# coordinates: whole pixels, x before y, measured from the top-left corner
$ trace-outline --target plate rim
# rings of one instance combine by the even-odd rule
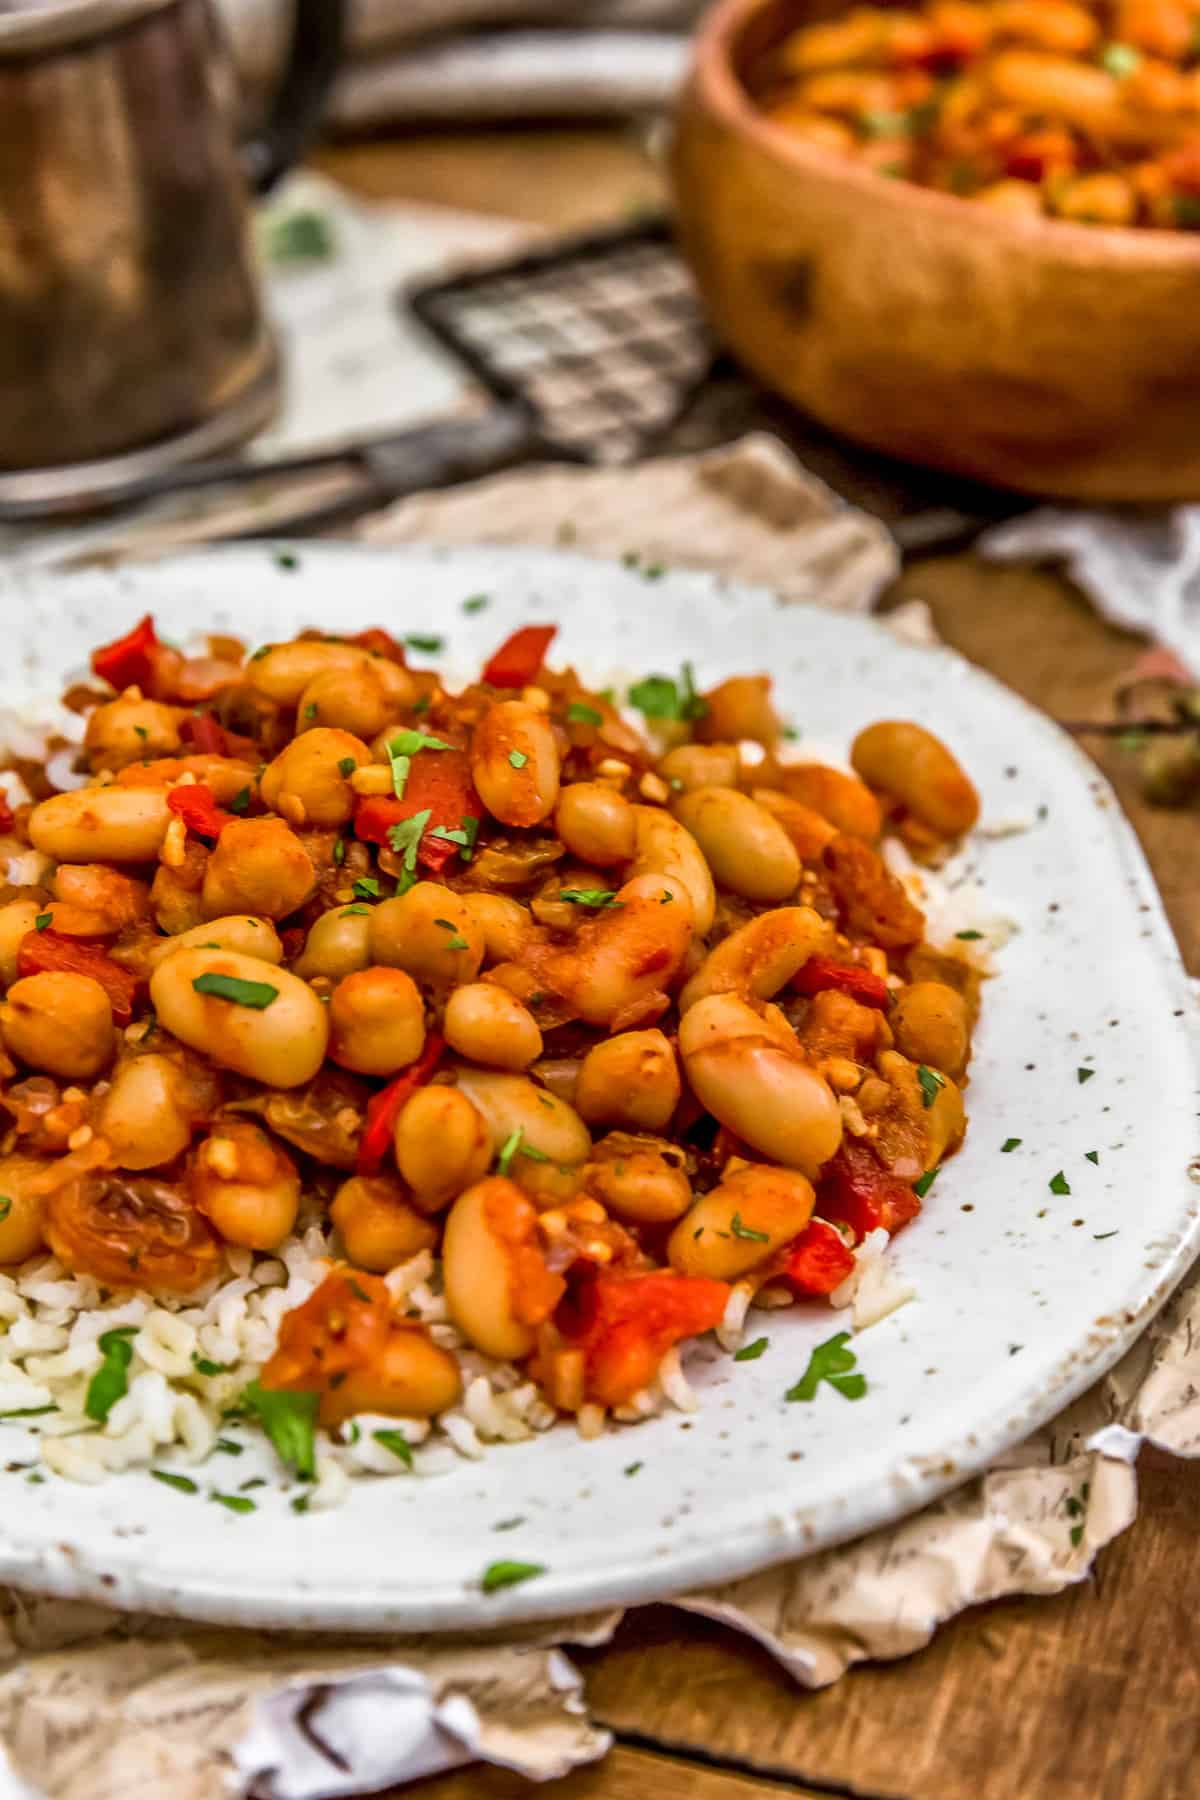
[[[1149,1326],[1200,1255],[1200,1189],[1196,1202],[1144,1296],[1101,1340],[1069,1352],[1062,1375],[1029,1383],[1045,1391],[1011,1404],[1005,1421],[945,1445],[939,1467],[915,1470],[881,1483],[872,1501],[857,1504],[846,1524],[805,1521],[803,1510],[783,1500],[788,1520],[764,1507],[745,1531],[746,1545],[684,1544],[648,1565],[644,1556],[622,1563],[620,1550],[602,1565],[557,1576],[549,1569],[538,1581],[499,1592],[482,1603],[479,1591],[444,1578],[415,1602],[379,1604],[368,1589],[350,1589],[342,1602],[303,1589],[288,1596],[278,1581],[230,1592],[227,1579],[194,1574],[183,1588],[175,1577],[104,1569],[101,1557],[64,1544],[22,1546],[0,1530],[0,1580],[54,1595],[204,1622],[260,1628],[310,1628],[357,1633],[455,1631],[564,1619],[573,1622],[610,1609],[679,1598],[695,1588],[711,1589],[898,1523],[972,1480],[994,1458],[1057,1415],[1106,1374]],[[920,651],[972,683],[982,683],[1020,713],[1029,727],[1069,758],[1099,798],[1103,831],[1140,912],[1145,946],[1182,1010],[1168,1021],[1200,1081],[1200,1028],[1192,986],[1142,844],[1102,770],[1053,719],[949,644],[917,645],[898,637],[876,613],[832,615],[881,649]],[[534,564],[578,566],[627,578],[632,571],[615,560],[569,549],[507,544],[386,544],[280,538],[206,547],[111,567],[63,569],[34,565],[0,573],[0,586],[83,584],[133,573],[138,579],[208,564],[283,553],[330,564],[350,559],[425,564],[500,559],[520,575]],[[731,593],[787,613],[828,620],[831,610],[803,602],[786,602],[764,586],[674,564],[667,573],[718,595]],[[1193,1181],[1200,1179],[1199,1156],[1186,1165]]]

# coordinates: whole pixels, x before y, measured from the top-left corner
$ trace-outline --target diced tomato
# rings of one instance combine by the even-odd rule
[[[13,809],[4,795],[0,793],[0,833],[7,833],[12,831],[15,823]]]
[[[92,652],[91,665],[96,675],[110,683],[115,689],[120,690],[134,684],[145,686],[149,683],[153,670],[153,654],[160,646],[152,616],[148,613],[123,637]]]
[[[391,796],[368,796],[357,801],[353,829],[360,839],[385,847],[390,845],[389,831],[396,825],[428,809],[429,816],[418,851],[418,862],[427,870],[439,874],[462,847],[450,840],[433,835],[434,829],[461,830],[468,818],[478,822],[483,807],[471,780],[467,753],[459,748],[441,751],[421,750],[412,757],[402,800]]]
[[[674,1344],[719,1325],[731,1291],[726,1283],[699,1277],[686,1277],[666,1270],[631,1274],[603,1273],[576,1283],[556,1313],[555,1322],[566,1340],[584,1350],[586,1361],[585,1390],[588,1398],[608,1407],[627,1401],[652,1381],[664,1355]]]
[[[22,977],[44,972],[71,972],[89,976],[100,984],[108,995],[116,1024],[123,1026],[130,1022],[138,982],[135,977],[116,963],[101,946],[83,942],[48,929],[26,933],[18,948],[18,973]]]
[[[909,1183],[891,1174],[867,1145],[847,1140],[823,1170],[818,1184],[817,1209],[821,1216],[847,1223],[860,1241],[872,1230],[881,1226],[892,1234],[921,1211],[921,1201]]]
[[[862,966],[839,963],[830,958],[817,955],[810,958],[793,979],[792,986],[800,994],[810,996],[825,990],[836,989],[863,1005],[882,1008],[887,1004],[888,990],[884,979]]]
[[[557,626],[527,626],[519,629],[503,642],[484,667],[482,674],[483,682],[503,688],[520,688],[532,683],[542,665],[547,651],[557,631]]]
[[[389,632],[379,627],[371,627],[351,637],[348,641],[371,653],[375,653],[402,666],[406,666],[406,656],[404,648]]]
[[[355,1371],[368,1366],[378,1357],[391,1328],[392,1300],[385,1283],[379,1276],[337,1269],[330,1273],[304,1303],[283,1315],[279,1327],[277,1347],[259,1376],[263,1388],[323,1392]]]
[[[254,763],[259,760],[258,747],[254,739],[227,730],[210,713],[188,713],[180,720],[179,733],[181,740],[198,754],[207,754],[244,760]]]
[[[850,1274],[854,1266],[854,1254],[834,1226],[821,1219],[813,1219],[801,1234],[788,1248],[785,1261],[777,1277],[802,1295],[828,1295]]]
[[[367,1106],[365,1124],[357,1158],[357,1172],[361,1175],[370,1175],[377,1172],[389,1147],[396,1121],[408,1098],[421,1086],[427,1083],[435,1072],[445,1047],[444,1039],[435,1033],[429,1033],[419,1059],[391,1082],[373,1095]]]
[[[189,831],[210,842],[215,842],[225,825],[232,821],[233,815],[218,807],[212,789],[202,782],[174,787],[167,792],[168,809],[182,820]]]

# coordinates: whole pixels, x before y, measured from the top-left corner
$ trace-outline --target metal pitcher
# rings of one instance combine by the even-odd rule
[[[239,149],[235,141],[236,92],[232,65],[207,0],[0,0],[0,506],[37,511],[99,499],[131,477],[238,444],[269,419],[277,398],[278,370],[274,344],[261,307],[251,242],[250,194],[267,190],[306,145],[335,71],[343,29],[344,0],[297,0],[289,66],[262,134]]]

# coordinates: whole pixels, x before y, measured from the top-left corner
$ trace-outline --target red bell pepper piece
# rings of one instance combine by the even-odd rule
[[[557,626],[527,626],[519,629],[503,642],[484,667],[482,674],[483,682],[503,688],[520,688],[532,683],[542,665],[547,651],[557,631]]]
[[[847,1140],[826,1166],[818,1182],[817,1209],[822,1216],[849,1224],[859,1242],[872,1230],[881,1226],[892,1234],[921,1211],[921,1201],[909,1183],[889,1173],[867,1145]]]
[[[888,990],[885,980],[862,966],[842,964],[824,956],[814,955],[804,964],[793,979],[792,986],[800,994],[810,996],[825,990],[834,989],[843,993],[865,1006],[884,1008],[888,999]]]
[[[379,627],[371,627],[353,636],[348,641],[371,653],[375,653],[402,666],[406,666],[406,656],[404,648],[390,633]]]
[[[183,821],[187,829],[203,839],[215,842],[226,824],[231,821],[234,815],[218,807],[212,789],[204,782],[173,787],[167,794],[168,809]]]
[[[149,681],[153,670],[153,653],[161,647],[156,633],[152,615],[147,614],[123,637],[93,651],[90,664],[96,675],[107,681],[117,690],[136,684],[144,687]]]
[[[12,807],[4,795],[0,793],[0,833],[7,833],[12,831],[15,823],[15,817]]]
[[[435,1072],[445,1048],[445,1040],[436,1033],[429,1033],[420,1057],[405,1071],[372,1096],[367,1106],[365,1123],[357,1160],[357,1171],[361,1176],[377,1173],[390,1144],[395,1123],[406,1102],[418,1088],[428,1083]]]
[[[115,962],[101,946],[84,942],[47,929],[26,933],[18,947],[18,973],[22,977],[44,972],[70,972],[88,976],[102,986],[109,998],[115,1023],[122,1027],[130,1022],[138,983],[134,976]]]
[[[215,755],[255,763],[259,761],[259,748],[254,739],[228,730],[209,713],[187,713],[179,723],[180,739],[197,754]]]
[[[715,1327],[723,1318],[730,1291],[728,1284],[702,1277],[687,1277],[668,1271],[629,1274],[603,1273],[578,1283],[559,1307],[554,1319],[566,1340],[584,1349],[586,1363],[585,1390],[589,1398],[603,1405],[619,1405],[650,1384],[664,1355],[676,1343]]]
[[[788,1248],[785,1261],[777,1277],[799,1294],[821,1296],[830,1294],[851,1272],[854,1266],[854,1254],[834,1226],[821,1219],[813,1219]]]
[[[476,825],[484,809],[471,780],[467,752],[456,748],[442,751],[421,750],[412,757],[402,800],[391,796],[371,796],[358,800],[354,818],[355,834],[362,840],[386,847],[390,845],[389,833],[394,826],[427,810],[429,815],[418,851],[418,861],[423,868],[438,874],[463,846],[433,834],[435,828],[464,830],[464,820],[474,820]],[[470,834],[474,828],[469,824],[465,828]]]

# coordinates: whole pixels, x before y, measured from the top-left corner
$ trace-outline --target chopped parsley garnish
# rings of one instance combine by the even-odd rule
[[[603,715],[591,707],[581,702],[575,701],[569,704],[566,711],[566,720],[571,723],[578,723],[594,727],[600,727],[603,723]]]
[[[1023,1140],[1017,1137],[1009,1137],[1001,1147],[1001,1153],[1010,1153],[1022,1145]]]
[[[453,747],[444,741],[415,730],[403,730],[389,740],[386,746],[392,773],[393,788],[396,798],[403,799],[413,756],[422,749],[447,750]]]
[[[529,759],[527,755],[519,750],[513,749],[508,754],[508,761],[511,767],[518,770],[526,766]]]
[[[317,718],[318,710],[318,704],[314,701],[307,702],[302,710],[302,717],[305,721],[310,723]]]
[[[638,1460],[626,1466],[623,1471],[624,1475],[628,1478],[636,1475],[645,1466],[643,1460]]]
[[[311,1494],[306,1492],[292,1498],[290,1502],[291,1509],[294,1513],[301,1514],[305,1513],[309,1510],[311,1499]]]
[[[525,1523],[525,1518],[522,1514],[496,1522],[491,1529],[497,1532],[505,1532],[516,1529]]]
[[[12,1210],[13,1202],[10,1196],[0,1196],[0,1221],[7,1219]]]
[[[405,644],[416,651],[431,654],[438,654],[444,647],[444,640],[441,636],[416,633],[410,633],[405,636]]]
[[[139,736],[142,740],[148,739],[149,734],[148,729],[143,726],[135,725],[134,728],[135,734]]]
[[[195,1481],[184,1475],[165,1470],[151,1469],[150,1473],[153,1478],[162,1483],[185,1494],[193,1495],[199,1492],[199,1486]]]
[[[462,611],[467,614],[477,614],[486,608],[490,603],[490,597],[482,593],[468,597],[461,602]]]
[[[1113,42],[1105,46],[1100,57],[1100,61],[1105,70],[1119,80],[1126,80],[1142,63],[1142,53],[1133,46],[1118,42]]]
[[[99,1423],[105,1423],[113,1405],[128,1392],[128,1372],[133,1356],[132,1340],[139,1328],[125,1325],[100,1335],[98,1345],[104,1360],[89,1382],[84,1409],[87,1417]]]
[[[334,842],[332,854],[332,859],[335,866],[341,866],[344,862],[346,851],[345,841],[339,836]]]
[[[519,1147],[523,1132],[523,1128],[518,1126],[504,1143],[498,1155],[496,1167],[499,1176],[508,1176],[512,1160]]]
[[[1083,1085],[1095,1075],[1096,1071],[1091,1068],[1080,1066],[1076,1070],[1078,1084]]]
[[[561,889],[557,898],[572,904],[595,909],[620,906],[625,904],[618,900],[616,890],[588,889]]]
[[[944,1076],[922,1064],[917,1070],[918,1082],[921,1091],[923,1108],[927,1110],[932,1107],[939,1093],[946,1083]]]
[[[339,915],[342,919],[348,916],[369,916],[371,909],[365,905],[361,904],[355,904],[345,907]]]
[[[696,692],[691,662],[684,662],[679,683],[669,677],[655,674],[648,677],[631,688],[628,695],[629,702],[648,719],[677,720],[694,720],[703,717],[708,711],[707,704]]]
[[[411,704],[410,710],[414,716],[421,716],[430,710],[431,704],[431,699],[429,695],[423,695]]]
[[[769,1234],[746,1227],[741,1218],[740,1212],[735,1212],[731,1224],[731,1233],[734,1238],[760,1243],[770,1243],[770,1238]]]
[[[532,1145],[520,1144],[520,1155],[536,1163],[548,1163],[553,1160],[547,1153]]]
[[[741,1346],[734,1354],[733,1359],[736,1362],[745,1362],[758,1360],[765,1352],[768,1347],[769,1340],[763,1336],[746,1345]]]
[[[264,1388],[255,1380],[245,1390],[243,1400],[246,1410],[260,1422],[283,1462],[294,1469],[301,1478],[312,1479],[315,1475],[315,1430],[319,1396],[315,1393]]]
[[[428,807],[389,828],[387,835],[392,849],[402,857],[402,873],[397,884],[396,895],[402,895],[416,884],[416,861],[422,837],[431,817],[432,809]]]
[[[1080,1523],[1071,1527],[1069,1534],[1071,1546],[1077,1548],[1081,1544],[1084,1533],[1084,1528]]]
[[[1056,1195],[1068,1195],[1072,1192],[1070,1186],[1063,1173],[1060,1169],[1051,1179],[1049,1183],[1049,1190]]]
[[[1085,1159],[1093,1164],[1098,1166],[1099,1162],[1099,1156],[1097,1151],[1093,1150],[1085,1153]]]
[[[352,891],[356,898],[362,900],[379,898],[381,894],[381,888],[378,879],[374,877],[362,877],[355,880],[352,885]]]
[[[0,1421],[7,1420],[37,1417],[58,1412],[59,1408],[56,1404],[52,1403],[35,1407],[11,1409],[0,1412]]]
[[[810,1401],[814,1399],[821,1381],[826,1382],[846,1399],[859,1400],[867,1391],[866,1377],[859,1372],[855,1374],[857,1356],[845,1346],[851,1341],[849,1332],[840,1332],[816,1347],[801,1378],[784,1396],[787,1401]]]
[[[239,1494],[225,1494],[212,1489],[208,1497],[211,1501],[219,1504],[231,1511],[240,1514],[247,1514],[257,1510],[256,1503],[246,1496]]]
[[[230,810],[238,815],[243,815],[247,812],[251,795],[251,788],[249,784],[240,789],[230,802]]]
[[[545,1565],[516,1561],[499,1560],[489,1564],[482,1574],[480,1585],[483,1592],[489,1594],[503,1588],[518,1584],[546,1573]]]
[[[227,1454],[238,1456],[244,1453],[245,1446],[231,1439],[225,1438],[218,1438],[215,1443],[214,1450]]]
[[[356,759],[350,755],[339,760],[338,765],[339,772],[343,777],[348,778],[354,773],[357,766]]]
[[[239,1492],[243,1493],[255,1489],[266,1486],[267,1482],[265,1478],[260,1476],[256,1476],[249,1479],[239,1485]]]
[[[1093,1235],[1095,1241],[1103,1241],[1119,1234],[1116,1228],[1107,1232]]]
[[[35,928],[39,933],[45,930],[52,924],[53,918],[53,914],[49,910],[38,914],[35,918]]]
[[[279,990],[270,983],[253,981],[209,971],[192,980],[192,986],[196,992],[226,1000],[232,1003],[255,1010],[265,1010],[278,998]]]
[[[211,1377],[230,1372],[235,1365],[220,1363],[193,1353],[192,1362],[197,1372],[207,1377]]]
[[[955,934],[956,939],[964,941],[977,941],[982,939],[983,933],[977,930],[971,929],[957,932]]]
[[[913,1190],[917,1197],[924,1199],[940,1171],[940,1166],[927,1171],[917,1180],[913,1184]]]
[[[273,559],[277,568],[286,572],[296,571],[300,565],[298,556],[291,551],[281,550],[275,553]],[[265,654],[265,649],[255,654],[260,655]]]
[[[433,827],[430,832],[431,837],[439,838],[459,846],[462,861],[467,864],[471,861],[478,833],[479,819],[471,814],[461,819],[459,828],[450,828],[443,826]]]
[[[414,1466],[413,1451],[403,1431],[399,1429],[379,1429],[372,1433],[373,1439],[398,1458],[405,1467],[411,1471]]]

